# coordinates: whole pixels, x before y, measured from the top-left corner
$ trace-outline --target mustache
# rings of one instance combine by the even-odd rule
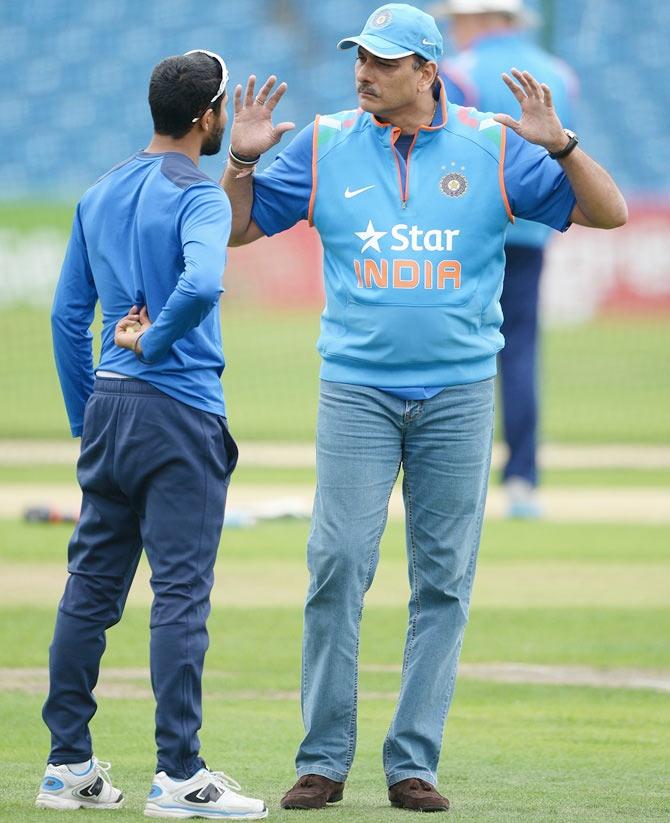
[[[357,93],[364,93],[374,97],[380,97],[372,88],[372,87],[361,84],[357,85]]]

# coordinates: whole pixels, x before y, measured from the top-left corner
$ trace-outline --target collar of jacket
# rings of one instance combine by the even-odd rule
[[[442,79],[438,77],[437,97],[436,97],[438,104],[431,125],[423,125],[419,126],[414,136],[415,142],[419,137],[428,136],[443,129],[447,125],[448,115],[446,91]],[[387,145],[393,140],[397,139],[398,133],[398,129],[388,122],[379,121],[374,115],[369,115],[369,122],[375,127],[375,131],[382,142]]]

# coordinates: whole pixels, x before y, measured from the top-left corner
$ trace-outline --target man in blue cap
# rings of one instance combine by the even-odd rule
[[[517,220],[508,232],[505,245],[506,263],[501,305],[504,317],[502,329],[506,344],[499,356],[503,430],[508,452],[502,474],[507,501],[507,516],[528,519],[536,518],[542,514],[537,494],[538,478],[537,455],[538,406],[537,365],[539,288],[545,248],[553,233],[551,228],[538,222]],[[446,16],[449,21],[449,35],[460,52],[442,63],[441,72],[449,101],[487,111],[503,111],[517,115],[520,107],[500,82],[500,74],[515,61],[551,87],[554,106],[563,124],[572,128],[574,123],[574,104],[578,85],[576,77],[566,64],[534,43],[528,31],[540,21],[520,0],[443,0],[432,9],[435,15]]]
[[[609,229],[626,222],[625,200],[608,174],[577,147],[577,136],[566,134],[554,110],[549,88],[515,68],[503,79],[521,106],[520,120],[449,105],[437,71],[443,42],[433,18],[408,4],[386,4],[372,13],[360,35],[340,41],[339,48],[358,47],[355,77],[359,108],[314,119],[261,175],[252,174],[260,155],[274,145],[291,124],[272,125],[272,77],[255,97],[255,77],[237,90],[228,166],[222,180],[233,209],[231,241],[237,246],[282,231],[304,218],[317,227],[323,243],[326,302],[318,347],[323,359],[317,432],[317,488],[308,552],[310,582],[305,611],[301,704],[306,732],[296,758],[298,781],[281,800],[283,808],[322,808],[341,799],[354,754],[356,737],[359,626],[364,596],[373,579],[392,489],[402,465],[411,599],[399,700],[382,751],[389,797],[394,806],[419,811],[447,811],[450,802],[436,790],[438,760],[466,622],[483,517],[491,451],[496,354],[502,346],[500,305],[506,229],[515,214],[565,230],[572,222]]]

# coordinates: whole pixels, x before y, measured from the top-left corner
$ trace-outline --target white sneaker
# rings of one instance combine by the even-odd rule
[[[510,476],[504,484],[504,489],[507,500],[507,517],[513,519],[521,519],[530,520],[542,518],[543,512],[538,496],[536,488],[524,478]]]
[[[145,816],[168,818],[207,818],[244,820],[266,818],[268,813],[266,805],[262,800],[249,798],[237,793],[241,788],[239,784],[223,773],[202,768],[191,778],[184,781],[172,780],[163,772],[156,773],[144,810]]]
[[[72,810],[81,808],[94,809],[120,809],[123,805],[124,798],[121,791],[113,787],[108,772],[111,767],[111,763],[102,763],[93,756],[87,770],[79,773],[73,772],[66,764],[57,766],[49,764],[46,769],[35,804],[38,808],[62,810]]]

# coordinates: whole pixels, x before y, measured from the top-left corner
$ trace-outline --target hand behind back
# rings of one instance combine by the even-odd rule
[[[126,316],[117,322],[115,329],[114,341],[117,346],[128,349],[137,353],[141,354],[141,344],[139,341],[143,333],[149,329],[152,325],[147,312],[146,305],[139,308],[133,305]]]

